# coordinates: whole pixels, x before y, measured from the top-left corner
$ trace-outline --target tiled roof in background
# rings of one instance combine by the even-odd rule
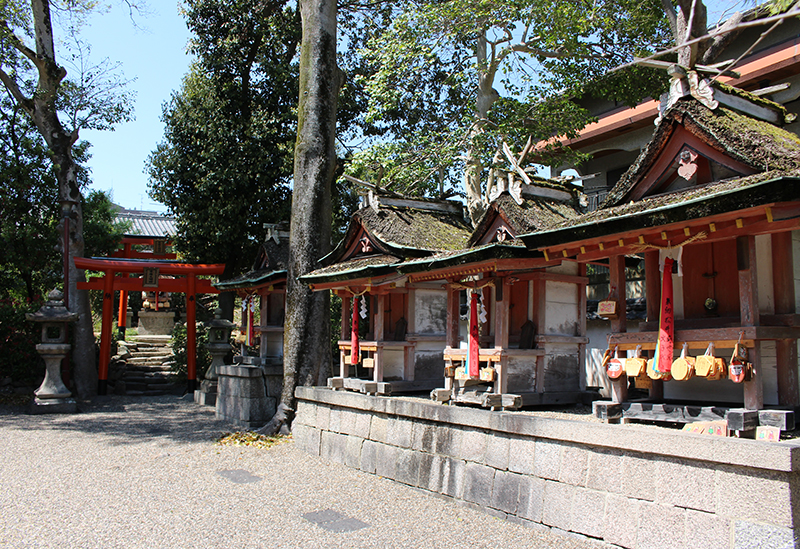
[[[130,222],[132,226],[130,230],[126,232],[126,236],[137,236],[160,237],[171,236],[176,233],[176,221],[174,217],[166,216],[153,211],[133,210],[128,210],[120,207],[117,213],[117,220]]]

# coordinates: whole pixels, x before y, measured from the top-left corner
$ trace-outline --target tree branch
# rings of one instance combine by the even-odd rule
[[[33,100],[23,94],[16,81],[16,80],[11,77],[0,67],[0,79],[8,91],[22,108],[24,108],[27,113],[32,116],[34,108]]]

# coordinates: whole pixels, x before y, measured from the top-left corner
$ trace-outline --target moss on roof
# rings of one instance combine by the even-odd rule
[[[367,231],[387,245],[394,248],[405,248],[429,252],[460,249],[465,246],[471,230],[461,215],[446,212],[398,207],[381,207],[378,212],[368,207],[359,210],[355,215],[363,224]]]
[[[647,197],[641,200],[612,207],[603,208],[557,224],[539,232],[522,236],[529,249],[572,242],[634,230],[660,226],[671,223],[702,218],[723,213],[732,212],[775,202],[800,200],[800,169],[789,171],[773,171],[684,189],[680,191]]]
[[[385,274],[392,271],[394,266],[401,262],[402,258],[384,254],[380,255],[362,256],[318,269],[300,277],[300,281],[306,283],[315,283],[343,281]]]
[[[676,127],[680,125],[719,151],[742,163],[762,172],[774,170],[791,171],[800,167],[800,139],[797,135],[769,123],[721,106],[712,111],[691,97],[680,100],[667,111],[657,127],[653,137],[640,156],[610,192],[600,207],[605,208],[618,205],[626,200],[630,192],[658,158]]]

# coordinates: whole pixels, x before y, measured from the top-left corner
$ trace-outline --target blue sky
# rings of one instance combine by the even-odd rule
[[[163,137],[163,125],[160,120],[162,106],[179,87],[183,77],[187,72],[191,59],[186,50],[189,34],[179,10],[180,1],[174,0],[162,0],[150,3],[150,15],[135,18],[139,28],[131,23],[127,10],[114,3],[110,12],[93,16],[88,26],[83,29],[82,36],[92,47],[92,56],[95,62],[107,57],[111,62],[120,62],[126,78],[136,80],[129,85],[136,92],[135,121],[119,125],[115,131],[83,131],[80,136],[92,143],[90,166],[92,170],[92,188],[111,192],[115,202],[123,207],[163,212],[166,208],[147,197],[147,175],[143,172],[147,157]],[[742,7],[746,2],[727,0],[707,0],[710,24],[716,22],[721,12],[733,6]]]
[[[81,131],[81,137],[92,144],[89,166],[92,170],[92,188],[111,192],[115,203],[127,208],[162,211],[166,208],[147,197],[147,176],[143,171],[147,157],[163,136],[163,125],[160,120],[162,105],[180,85],[182,78],[187,72],[191,59],[186,50],[189,33],[179,10],[178,2],[174,0],[162,0],[150,3],[150,16],[136,18],[139,29],[131,23],[127,10],[114,5],[109,13],[94,15],[81,35],[92,47],[92,58],[95,63],[105,58],[122,64],[122,71],[127,79],[137,79],[129,85],[136,93],[134,121],[120,125],[115,131]]]

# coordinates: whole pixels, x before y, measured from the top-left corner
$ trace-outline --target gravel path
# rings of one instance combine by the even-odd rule
[[[73,416],[28,416],[10,407],[0,408],[0,548],[8,548],[259,548],[263,547],[342,548],[401,547],[424,548],[598,548],[597,544],[522,526],[394,482],[311,457],[288,442],[266,449],[214,445],[214,441],[227,427],[214,419],[214,410],[171,396],[159,397],[102,397],[83,407],[84,412]]]

